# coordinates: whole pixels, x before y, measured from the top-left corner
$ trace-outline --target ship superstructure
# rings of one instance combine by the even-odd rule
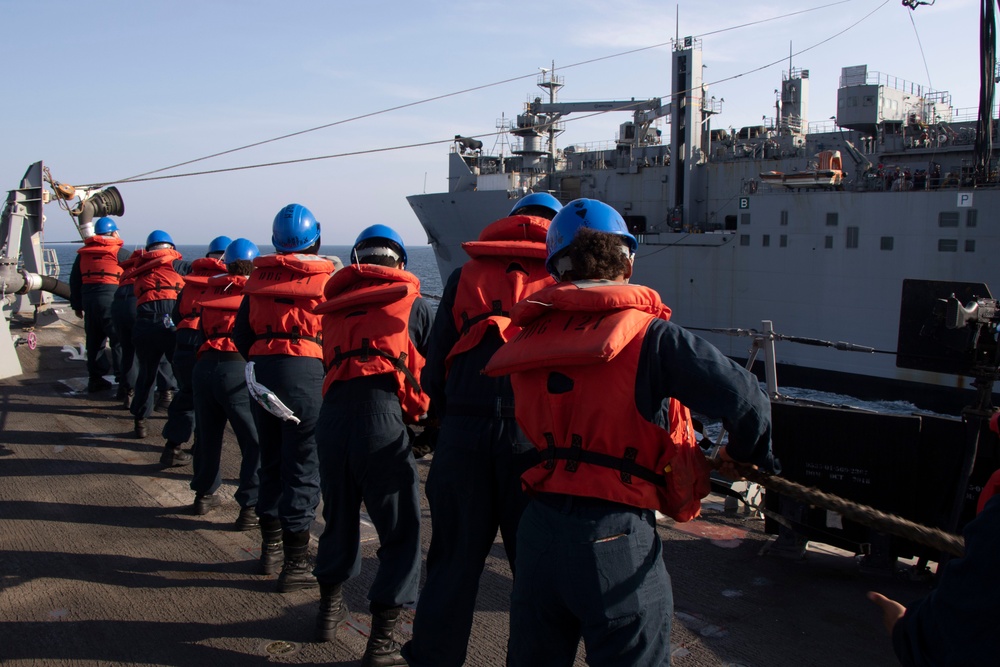
[[[962,377],[896,367],[895,355],[903,279],[990,283],[1000,245],[995,218],[1000,199],[994,170],[977,171],[977,117],[955,112],[949,95],[860,66],[842,68],[835,119],[810,123],[808,113],[809,70],[789,67],[784,73],[772,116],[739,130],[712,129],[711,119],[721,111],[721,101],[707,97],[703,83],[701,41],[691,37],[675,40],[672,56],[672,96],[669,103],[656,99],[563,104],[555,93],[564,82],[549,69],[538,82],[550,94],[527,104],[510,131],[517,139],[512,156],[488,156],[457,141],[450,157],[449,192],[407,197],[435,249],[443,278],[467,259],[459,243],[475,238],[486,224],[507,214],[513,201],[529,191],[549,191],[564,202],[581,197],[596,198],[618,209],[640,241],[633,280],[657,289],[681,325],[703,330],[759,327],[762,320],[773,320],[776,330],[798,337],[850,342],[877,350],[868,354],[844,354],[823,345],[783,346],[778,353],[785,376],[804,385],[885,393],[889,386],[965,387]],[[568,113],[616,110],[632,115],[620,125],[617,140],[608,144],[555,146],[561,120]],[[704,335],[732,357],[746,358],[747,340],[704,331]],[[995,120],[986,135],[996,133]]]

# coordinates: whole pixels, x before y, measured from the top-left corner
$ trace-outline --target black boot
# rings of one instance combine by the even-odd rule
[[[159,412],[167,412],[170,404],[173,399],[175,393],[171,390],[165,390],[160,392],[155,401],[154,406],[154,411]]]
[[[283,560],[283,552],[282,529],[280,522],[277,518],[266,516],[260,516],[260,526],[262,538],[260,562],[261,568],[261,573],[268,575],[275,573],[278,569]]]
[[[400,653],[401,646],[393,640],[393,631],[401,611],[401,607],[397,607],[385,609],[378,608],[372,603],[372,624],[371,631],[361,663],[361,667],[389,667],[404,666],[408,664]]]
[[[250,506],[248,507],[242,507],[236,520],[234,525],[236,530],[241,531],[248,531],[259,526],[260,522],[256,514],[255,507]]]
[[[284,564],[278,578],[278,592],[283,593],[318,587],[318,583],[312,572],[313,565],[308,558],[307,554],[310,535],[308,530],[299,532],[293,532],[285,530],[283,534],[284,556]]]
[[[165,467],[176,467],[190,464],[192,460],[191,454],[183,451],[180,444],[167,441],[160,458],[160,464]]]
[[[349,610],[343,598],[341,585],[320,584],[321,595],[316,623],[316,642],[328,642],[335,640],[337,629],[349,618]]]

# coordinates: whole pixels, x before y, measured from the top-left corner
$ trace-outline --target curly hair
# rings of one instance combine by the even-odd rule
[[[254,270],[253,260],[238,259],[226,265],[228,275],[242,275],[247,276]]]
[[[561,274],[561,280],[565,282],[577,280],[614,280],[626,273],[630,267],[629,257],[622,250],[624,243],[617,235],[582,227],[577,232],[573,240],[561,254],[571,260],[571,268]]]

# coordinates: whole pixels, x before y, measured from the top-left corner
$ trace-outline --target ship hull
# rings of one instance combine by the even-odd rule
[[[876,349],[875,353],[844,352],[818,345],[779,343],[776,355],[787,376],[801,385],[819,388],[854,388],[853,395],[875,393],[927,405],[943,390],[954,397],[956,388],[968,388],[968,378],[896,367],[902,285],[905,279],[992,283],[1000,242],[991,213],[1000,207],[1000,192],[993,190],[964,191],[945,189],[921,192],[870,192],[838,191],[801,193],[777,191],[743,197],[737,229],[710,233],[657,232],[641,235],[633,281],[656,289],[673,311],[673,320],[698,332],[733,358],[746,359],[751,340],[714,333],[707,329],[760,329],[762,320],[771,320],[777,333],[834,342],[844,341]],[[472,191],[408,197],[433,246],[444,279],[467,258],[459,244],[472,239],[489,222],[508,213],[511,203],[504,191]],[[941,212],[958,214],[956,226],[942,226]],[[976,219],[970,209],[985,213]]]

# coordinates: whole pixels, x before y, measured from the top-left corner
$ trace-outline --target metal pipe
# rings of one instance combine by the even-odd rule
[[[26,272],[21,273],[25,285],[14,293],[22,294],[32,290],[39,290],[46,291],[69,300],[71,291],[69,285],[50,276],[44,276]]]

